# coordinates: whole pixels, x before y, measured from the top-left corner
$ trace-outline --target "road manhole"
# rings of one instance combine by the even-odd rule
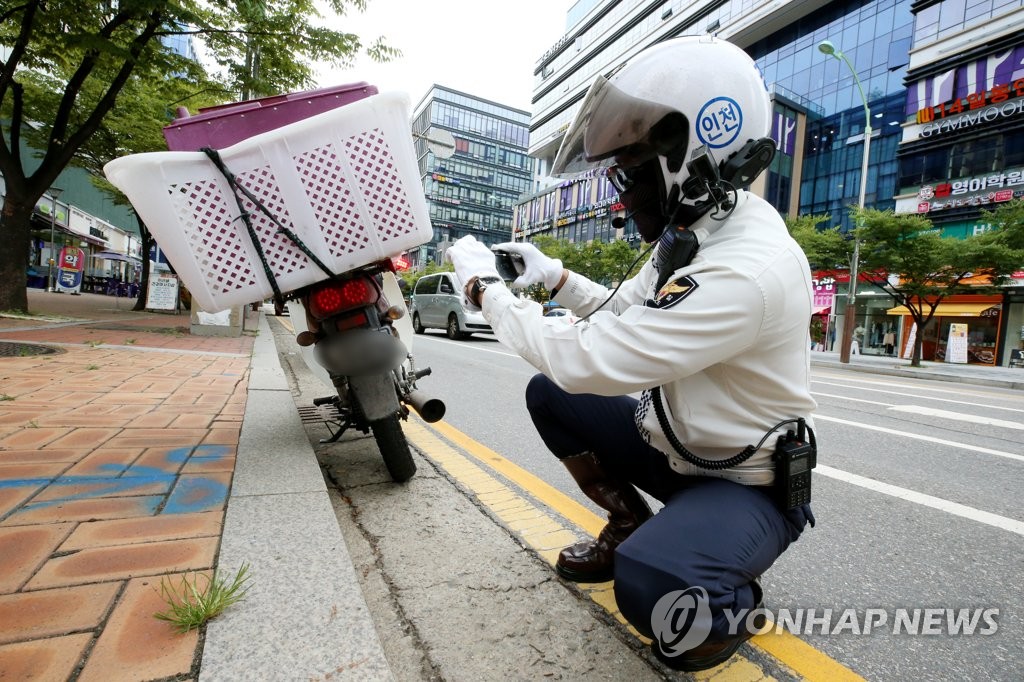
[[[62,349],[55,347],[36,344],[32,344],[15,342],[4,342],[0,341],[0,357],[21,357],[62,353]]]

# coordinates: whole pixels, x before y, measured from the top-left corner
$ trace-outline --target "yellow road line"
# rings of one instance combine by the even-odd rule
[[[477,499],[546,561],[553,566],[559,550],[577,539],[576,530],[561,523],[490,475],[487,468],[498,473],[573,525],[593,536],[603,528],[605,520],[544,481],[442,421],[428,426],[419,419],[408,421],[405,429],[408,437],[420,450],[443,466],[452,476],[476,495]],[[772,631],[753,638],[749,643],[770,655],[796,675],[808,681],[864,682],[862,677],[791,633]],[[739,682],[771,679],[767,673],[752,661],[741,656],[735,656],[724,665],[695,675],[695,679],[719,682]],[[581,590],[618,620],[629,627],[615,604],[612,582],[578,585]],[[486,468],[482,469],[441,441],[437,435],[444,437]],[[630,631],[646,644],[650,642],[629,626]]]

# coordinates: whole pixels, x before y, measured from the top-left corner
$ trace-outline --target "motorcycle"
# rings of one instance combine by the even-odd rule
[[[346,431],[353,428],[365,434],[372,433],[390,476],[396,482],[405,482],[415,474],[416,467],[400,422],[408,419],[410,406],[428,423],[439,421],[445,414],[445,403],[421,392],[416,385],[417,380],[430,374],[430,368],[417,369],[411,351],[414,332],[396,276],[393,262],[388,258],[303,288],[287,296],[287,306],[304,362],[322,382],[333,389],[334,394],[313,400],[333,434],[321,443],[336,442]]]

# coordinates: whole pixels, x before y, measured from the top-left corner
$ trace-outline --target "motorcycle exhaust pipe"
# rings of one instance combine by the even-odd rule
[[[433,423],[438,421],[443,418],[446,410],[445,404],[439,399],[430,397],[418,390],[412,390],[405,401],[408,405],[412,406],[423,420],[429,423]]]

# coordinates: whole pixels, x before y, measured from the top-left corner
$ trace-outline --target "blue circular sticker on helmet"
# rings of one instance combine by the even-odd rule
[[[703,105],[698,113],[696,122],[697,136],[702,143],[712,148],[722,148],[732,143],[738,136],[743,124],[743,111],[736,101],[728,97],[716,97]]]

